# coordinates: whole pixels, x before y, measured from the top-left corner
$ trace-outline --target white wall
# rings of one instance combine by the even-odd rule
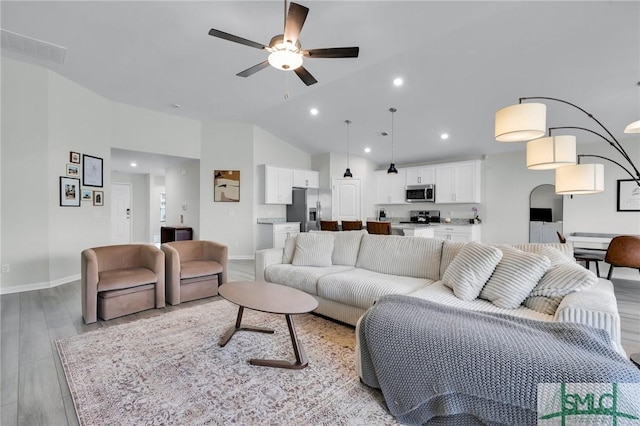
[[[20,66],[18,62],[2,58],[2,126],[1,130],[2,146],[2,262],[10,266],[10,272],[3,274],[2,286],[11,286],[23,283],[49,282],[49,246],[48,242],[49,228],[49,205],[57,201],[57,195],[50,195],[48,131],[48,73],[40,68]],[[65,167],[65,159],[59,166]],[[64,174],[64,168],[57,173]],[[57,178],[52,184],[57,185]]]
[[[174,167],[167,168],[165,178],[166,204],[166,220],[167,226],[187,226],[193,228],[193,240],[200,239],[200,160],[187,160]],[[186,205],[186,210],[182,207]]]
[[[254,244],[253,229],[255,222],[253,213],[254,207],[254,179],[253,140],[254,130],[252,124],[231,122],[219,122],[215,123],[203,123],[202,130],[202,148],[200,180],[201,184],[200,192],[201,206],[201,239],[216,241],[229,246],[229,256],[235,258],[252,258],[255,250]],[[214,202],[214,170],[240,170],[240,202]]]
[[[156,175],[147,175],[149,184],[149,227],[150,243],[160,243],[160,228],[165,225],[166,222],[160,222],[160,194],[165,192],[165,177]]]
[[[109,200],[111,179],[110,168],[110,148],[115,147],[173,155],[193,155],[200,151],[200,125],[198,121],[171,116],[111,102],[51,71],[8,58],[2,58],[2,208],[2,264],[9,264],[12,272],[2,275],[2,293],[17,291],[57,284],[78,278],[80,270],[79,254],[84,248],[110,244],[110,207],[81,203],[81,207],[59,207],[59,177],[65,175],[70,150],[103,158],[105,200]]]

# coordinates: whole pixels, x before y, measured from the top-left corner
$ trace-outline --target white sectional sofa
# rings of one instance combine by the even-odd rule
[[[606,330],[610,335],[614,348],[624,355],[620,342],[620,321],[612,283],[604,279],[596,279],[594,275],[583,268],[573,268],[573,272],[586,274],[592,285],[564,295],[556,308],[534,310],[522,305],[512,308],[506,308],[479,297],[472,300],[462,300],[443,278],[448,268],[463,251],[466,245],[480,243],[461,243],[435,239],[415,237],[370,235],[364,231],[314,232],[287,239],[285,248],[260,250],[256,254],[255,269],[256,279],[285,285],[299,289],[315,297],[319,304],[315,312],[355,326],[360,317],[380,297],[387,294],[400,294],[427,299],[439,303],[472,310],[501,313],[544,321],[570,322],[581,323]],[[509,246],[527,253],[547,253],[550,246],[554,249],[550,263],[575,263],[571,246],[564,244],[517,244]],[[474,273],[475,262],[468,262],[469,271]],[[503,247],[506,253],[512,251]]]

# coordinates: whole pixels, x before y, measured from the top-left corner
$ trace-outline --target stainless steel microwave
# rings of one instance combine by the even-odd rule
[[[410,185],[405,187],[406,193],[406,202],[414,203],[415,202],[435,202],[435,185],[431,184],[425,185]]]

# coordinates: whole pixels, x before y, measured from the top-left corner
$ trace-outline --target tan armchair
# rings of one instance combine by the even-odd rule
[[[166,258],[166,299],[169,304],[175,305],[188,301],[217,295],[219,286],[227,282],[228,247],[212,241],[197,241],[180,241],[161,244],[161,248]]]
[[[156,307],[162,309],[165,305],[165,270],[164,253],[153,245],[135,244],[98,247],[84,250],[81,254],[81,273],[82,313],[85,323],[89,324],[97,321],[97,317],[107,320]]]

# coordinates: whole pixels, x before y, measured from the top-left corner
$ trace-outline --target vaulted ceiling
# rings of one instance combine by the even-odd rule
[[[412,1],[297,1],[311,9],[300,37],[303,48],[360,46],[358,59],[306,59],[304,65],[319,82],[307,88],[294,74],[269,67],[248,78],[236,77],[237,73],[266,59],[266,52],[208,36],[211,27],[264,44],[282,31],[284,1],[114,1],[104,2],[82,1],[1,1],[1,28],[65,47],[68,51],[62,65],[3,49],[3,55],[45,66],[111,100],[203,120],[249,121],[312,154],[346,149],[346,119],[351,119],[351,154],[366,156],[382,167],[391,157],[391,136],[380,135],[391,130],[389,107],[395,107],[394,162],[401,164],[458,159],[523,148],[522,144],[500,144],[493,139],[494,111],[517,102],[522,96],[550,96],[568,100],[591,112],[621,139],[624,126],[640,116],[640,3],[619,1],[556,2]],[[548,125],[594,126],[582,113],[559,104],[549,104]],[[397,88],[391,82],[400,76],[405,83]],[[590,135],[576,133],[580,140],[594,141]],[[318,115],[311,116],[310,108],[318,108]],[[447,141],[440,138],[442,133],[451,134]]]

